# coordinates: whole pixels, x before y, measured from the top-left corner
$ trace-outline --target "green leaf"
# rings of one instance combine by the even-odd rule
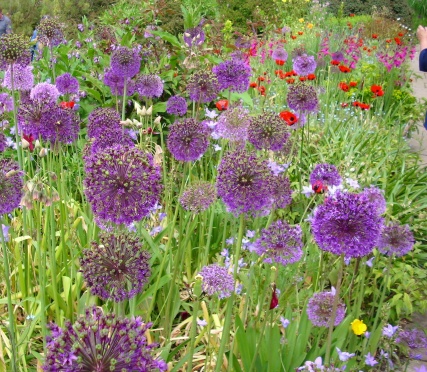
[[[182,46],[181,43],[176,36],[165,31],[153,30],[149,31],[154,35],[161,37],[164,40],[168,42],[174,46],[180,49],[181,49]]]

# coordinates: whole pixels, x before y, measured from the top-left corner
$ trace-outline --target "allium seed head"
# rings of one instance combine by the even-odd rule
[[[217,77],[211,72],[205,72],[197,72],[190,76],[187,86],[187,91],[191,100],[202,103],[206,103],[210,102],[216,98],[219,92],[219,85]]]
[[[307,314],[310,321],[312,322],[314,326],[323,327],[328,327],[332,317],[332,313],[335,294],[332,292],[318,292],[313,295],[310,299],[307,306]],[[346,309],[344,304],[341,302],[339,302],[336,312],[336,316],[334,326],[336,326],[340,324],[344,318]]]
[[[14,66],[18,65],[22,67],[26,67],[30,64],[31,60],[30,48],[28,40],[22,35],[12,33],[8,34],[3,34],[0,38],[0,68],[4,70],[8,67],[12,65]]]
[[[274,151],[279,151],[283,149],[290,135],[285,121],[280,118],[276,113],[266,112],[262,114],[251,118],[251,121],[248,132],[248,141],[253,144],[256,149],[260,150],[264,149]]]
[[[235,92],[242,93],[248,90],[250,81],[251,73],[251,68],[244,60],[234,58],[223,62],[216,66],[212,69],[213,73],[217,76],[220,88],[220,90],[230,89],[231,92]]]
[[[216,199],[216,192],[215,185],[205,181],[201,181],[189,186],[183,193],[179,201],[183,208],[187,210],[195,213],[199,213],[209,208],[209,207]]]
[[[303,83],[298,83],[290,86],[288,92],[287,100],[289,107],[293,110],[301,112],[313,112],[317,111],[318,105],[318,100],[316,91],[314,87]]]
[[[141,58],[138,51],[133,49],[121,46],[115,49],[111,57],[111,63],[110,61],[111,71],[116,75],[125,78],[131,78],[135,76],[140,70]]]
[[[401,225],[397,223],[393,223],[388,226],[383,227],[377,246],[379,251],[384,254],[390,256],[394,254],[399,257],[404,255],[411,251],[414,245],[415,241],[413,234],[410,230],[409,225]]]

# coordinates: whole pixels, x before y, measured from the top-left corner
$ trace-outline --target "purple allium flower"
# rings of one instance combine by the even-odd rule
[[[317,164],[316,166],[310,175],[310,184],[312,185],[316,184],[319,180],[323,185],[330,186],[339,186],[342,180],[336,167],[331,164],[324,163],[322,164]]]
[[[20,171],[18,163],[11,159],[3,158],[5,159],[0,159],[0,215],[6,214],[11,212],[19,206],[20,201],[23,194],[23,182],[22,178],[23,174],[22,171]]]
[[[336,348],[337,352],[340,360],[341,361],[345,362],[356,355],[355,353],[350,353],[341,351],[337,346]]]
[[[377,214],[374,206],[364,194],[355,194],[338,191],[333,195],[324,200],[324,204],[315,209],[311,222],[312,231],[316,242],[321,249],[339,255],[343,254],[347,257],[359,257],[364,256],[370,253],[377,242],[381,232],[382,222],[382,218]]]
[[[216,127],[215,128],[215,133],[219,136],[234,142],[244,142],[247,138],[248,134],[248,130],[251,122],[251,118],[248,110],[244,108],[240,105],[234,105],[227,110],[222,112],[218,118]]]
[[[301,76],[305,76],[314,73],[317,65],[314,56],[309,56],[305,54],[303,54],[303,55],[295,57],[293,60],[293,69],[297,74]]]
[[[290,86],[288,91],[287,100],[288,105],[291,109],[296,111],[315,112],[318,106],[318,101],[317,94],[315,88],[307,84],[303,83],[297,83]]]
[[[384,191],[376,187],[372,186],[363,190],[363,193],[368,199],[375,207],[377,211],[378,215],[379,215],[383,214],[386,210],[386,201],[384,195]]]
[[[140,70],[141,58],[139,55],[138,51],[122,46],[115,49],[111,57],[110,67],[112,72],[116,75],[125,78],[131,78],[137,74]]]
[[[9,94],[5,93],[0,93],[0,115],[3,115],[4,113],[9,112],[13,110],[13,100],[11,96]]]
[[[43,370],[49,372],[66,371],[64,372],[87,371],[166,371],[167,367],[164,361],[154,359],[151,355],[152,351],[156,344],[148,345],[145,334],[152,324],[142,322],[141,317],[133,318],[119,318],[113,313],[104,314],[101,308],[92,307],[85,310],[85,314],[80,316],[73,325],[68,319],[62,329],[52,322],[49,326],[52,335],[47,336],[47,350]]]
[[[323,327],[329,327],[329,324],[332,317],[332,313],[335,294],[334,292],[316,292],[310,299],[307,306],[307,314],[309,319],[314,326]],[[334,326],[336,326],[340,324],[344,318],[346,310],[345,306],[342,302],[338,302],[338,306],[336,312],[336,316]]]
[[[139,293],[147,282],[150,276],[149,253],[143,249],[143,245],[137,236],[127,231],[119,233],[105,232],[100,234],[99,239],[99,243],[95,242],[91,242],[91,248],[84,250],[81,260],[81,269],[84,278],[92,293],[105,300],[111,299],[116,302],[119,302],[133,297]]]
[[[29,66],[23,67],[19,65],[15,65],[13,68],[13,89],[20,91],[27,91],[31,90],[34,84],[34,77],[32,72],[33,66]],[[4,77],[3,86],[12,91],[11,71],[10,66],[6,71]]]
[[[378,361],[375,360],[374,356],[372,356],[370,352],[366,355],[365,356],[365,365],[371,366],[372,367],[376,365],[377,363],[378,365]]]
[[[104,131],[108,129],[116,133],[122,130],[120,123],[120,115],[115,109],[111,108],[96,108],[89,114],[88,119],[87,130],[87,134],[89,138],[93,138],[100,137]]]
[[[272,192],[272,196],[273,202],[272,207],[275,209],[279,209],[286,208],[292,201],[292,192],[289,179],[284,173],[279,174],[271,176]]]
[[[202,27],[198,26],[196,27],[185,30],[184,35],[184,42],[189,46],[187,47],[197,46],[203,44],[203,43],[205,39],[205,35],[202,29]]]
[[[7,147],[7,138],[5,134],[0,129],[0,152],[3,152]]]
[[[217,294],[220,299],[223,298],[229,297],[234,290],[234,280],[231,274],[228,273],[227,269],[216,264],[211,264],[203,267],[199,274],[202,278],[202,289],[210,296]]]
[[[161,79],[158,75],[152,74],[146,75],[140,75],[136,78],[135,85],[135,91],[141,96],[149,98],[158,97],[162,96],[163,90],[163,83]]]
[[[123,132],[123,130],[115,128],[105,127],[96,137],[92,137],[88,144],[90,144],[90,153],[92,154],[96,152],[100,151],[118,144],[126,146],[130,146],[133,147],[134,143],[131,137],[128,132]]]
[[[220,90],[230,89],[231,92],[235,92],[242,93],[246,91],[249,87],[250,80],[251,74],[251,67],[242,60],[238,59],[232,59],[223,62],[216,66],[212,70],[217,77],[219,84]]]
[[[80,128],[78,119],[74,110],[64,109],[58,106],[54,106],[51,110],[44,112],[43,119],[40,123],[38,135],[40,135],[45,141],[49,141],[52,143],[58,143],[71,144],[77,140]]]
[[[260,150],[264,149],[274,151],[279,151],[283,149],[290,135],[286,122],[279,117],[276,113],[264,112],[264,113],[251,118],[250,125],[248,131],[248,141],[253,144],[256,149]]]
[[[133,94],[135,90],[134,81],[129,78],[125,78],[122,76],[116,75],[112,69],[106,69],[104,76],[104,84],[110,87],[111,93],[113,95],[123,96],[124,92],[125,79],[127,80],[127,91],[126,93],[128,97]]]
[[[63,42],[64,38],[62,27],[57,18],[51,17],[44,17],[40,22],[37,28],[37,37],[39,41],[43,44],[51,47],[56,46]]]
[[[77,94],[79,91],[79,84],[78,80],[69,73],[66,73],[61,75],[56,78],[55,84],[58,90],[62,95],[67,94]]]
[[[423,348],[427,347],[427,338],[426,334],[422,330],[417,328],[412,328],[414,329],[403,330],[399,332],[395,342],[405,344],[412,349]]]
[[[273,49],[272,56],[271,54],[272,59],[282,61],[286,61],[288,57],[288,53],[282,48],[284,47],[277,47],[274,51]]]
[[[210,71],[205,72],[197,72],[190,76],[187,86],[187,91],[191,100],[202,103],[208,103],[216,98],[220,90],[218,80],[216,76]]]
[[[413,234],[410,230],[409,225],[401,225],[397,223],[394,223],[388,226],[384,226],[377,244],[378,250],[382,253],[390,256],[394,254],[399,257],[404,255],[411,251],[413,247],[415,242]]]
[[[392,338],[393,336],[399,328],[399,326],[392,326],[391,324],[387,324],[387,326],[384,326],[382,330],[382,335],[383,335],[389,338]]]
[[[56,86],[48,83],[38,83],[35,87],[31,89],[30,96],[31,100],[32,100],[43,105],[46,104],[56,103],[58,98],[59,98],[60,94]]]
[[[257,157],[255,153],[250,153],[243,150],[235,150],[224,155],[218,168],[217,186],[218,196],[222,198],[229,211],[237,215],[241,213],[257,214],[271,207],[272,198],[271,181],[272,176],[267,161]]]
[[[168,100],[166,104],[166,112],[173,115],[184,116],[187,112],[187,104],[186,99],[180,96],[171,96]]]
[[[331,56],[332,60],[339,61],[339,62],[343,61],[344,57],[344,55],[341,51],[338,51],[331,53]]]
[[[40,136],[42,129],[42,125],[46,125],[48,121],[51,122],[54,118],[53,113],[57,108],[56,104],[51,103],[46,105],[35,102],[28,98],[28,101],[20,104],[17,113],[18,125],[20,133],[24,133],[28,135],[32,134],[36,138]]]
[[[14,33],[10,33],[8,34],[3,34],[0,39],[0,69],[6,70],[9,66],[13,65],[13,68],[18,65],[22,67],[28,66],[30,64],[31,60],[30,48],[28,40],[22,35]]]
[[[211,132],[205,122],[199,122],[193,118],[188,118],[181,121],[177,121],[169,127],[169,134],[167,142],[167,146],[174,158],[180,161],[193,161],[199,159],[206,151],[209,145],[209,136]]]
[[[160,169],[154,165],[152,156],[132,147],[119,145],[115,145],[102,151],[97,152],[86,158],[85,168],[86,172],[86,177],[84,181],[85,194],[92,207],[93,212],[98,219],[119,224],[138,221],[149,214],[152,207],[158,202],[162,188]]]
[[[283,265],[286,265],[294,263],[300,260],[303,254],[302,249],[303,245],[302,238],[302,234],[300,226],[292,227],[282,220],[278,220],[270,225],[267,229],[262,230],[260,238],[256,240],[253,247],[256,254],[260,256],[264,255],[264,262],[271,264],[276,263]]]
[[[200,181],[186,188],[179,200],[181,205],[184,209],[195,213],[199,213],[209,208],[209,207],[216,199],[216,192],[215,185],[205,181]]]

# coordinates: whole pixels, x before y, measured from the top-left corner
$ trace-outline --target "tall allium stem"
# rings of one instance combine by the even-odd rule
[[[15,131],[15,139],[17,148],[18,156],[18,162],[20,166],[21,170],[24,170],[23,156],[23,152],[22,147],[20,143],[19,136],[18,124],[17,115],[17,104],[14,85],[14,81],[13,64],[11,64],[10,67],[10,76],[12,89],[13,109],[13,115]]]
[[[122,114],[121,116],[123,122],[125,119],[126,100],[127,96],[127,78],[125,78],[124,82],[123,95],[122,100],[123,98],[122,107]],[[122,126],[124,132],[124,125],[123,127]]]
[[[342,280],[344,263],[344,254],[341,254],[339,264],[338,279],[337,277],[336,291],[333,305],[332,310],[332,315],[329,324],[328,337],[326,346],[325,365],[329,367],[330,356],[331,352],[332,336],[334,325],[336,318],[336,314],[338,306],[340,293],[341,284]]]
[[[300,149],[300,153],[299,172],[299,178],[300,194],[302,191],[302,177],[301,179],[303,156],[304,138],[304,126],[302,126],[301,129],[301,138]]]
[[[53,46],[50,44],[49,48],[50,54],[50,60],[52,64],[52,68],[53,84],[55,84],[56,77],[55,66],[53,50]]]
[[[191,356],[189,360],[187,368],[187,372],[191,372],[192,371],[193,363],[193,357],[196,340],[197,322],[200,302],[199,298],[197,298],[194,305],[193,309],[193,313],[191,326],[190,337],[190,354]]]
[[[221,341],[217,357],[215,372],[220,372],[222,366],[225,350],[230,334],[231,323],[235,297],[235,291],[233,291],[227,302],[227,306],[222,334]],[[245,226],[245,214],[241,212],[240,217],[240,222],[238,235],[236,249],[234,255],[234,261],[233,276],[235,283],[236,283],[239,260]]]
[[[15,322],[12,302],[11,289],[10,275],[9,264],[9,253],[7,248],[3,231],[2,227],[0,225],[0,238],[2,243],[3,257],[5,278],[7,294],[8,317],[9,319],[9,327],[11,350],[12,355],[11,358],[11,369],[13,372],[17,372],[16,364],[15,363],[18,359],[16,346],[15,329]]]

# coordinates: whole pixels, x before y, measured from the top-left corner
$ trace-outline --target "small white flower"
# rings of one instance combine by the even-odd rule
[[[219,115],[213,110],[211,111],[207,108],[205,108],[205,113],[206,117],[211,118],[209,119],[213,119],[217,117]]]

